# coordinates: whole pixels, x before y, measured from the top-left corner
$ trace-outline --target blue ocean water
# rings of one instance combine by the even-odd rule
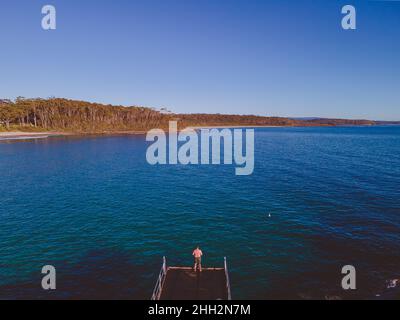
[[[165,254],[169,265],[192,265],[192,248],[199,243],[204,253],[203,265],[208,266],[223,266],[223,256],[228,258],[233,299],[300,299],[400,297],[398,288],[388,288],[388,281],[400,278],[400,126],[376,127],[276,128],[255,129],[255,168],[252,176],[235,176],[233,166],[189,166],[177,165],[151,166],[146,162],[145,153],[149,144],[143,135],[117,136],[58,137],[34,140],[0,142],[0,299],[51,298],[149,299]],[[41,267],[48,264],[57,268],[57,290],[45,293],[41,288]],[[357,291],[341,290],[341,267],[350,264],[357,269]]]

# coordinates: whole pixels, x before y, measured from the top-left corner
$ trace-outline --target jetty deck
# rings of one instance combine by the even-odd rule
[[[190,267],[168,267],[166,264],[166,260],[164,256],[162,267],[152,296],[152,300],[230,300],[231,298],[229,278],[226,261],[224,258],[224,268],[202,268],[202,272],[195,271]]]

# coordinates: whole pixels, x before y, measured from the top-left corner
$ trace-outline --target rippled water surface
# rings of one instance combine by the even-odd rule
[[[398,288],[387,289],[389,280],[400,278],[400,127],[287,128],[255,129],[255,170],[252,176],[235,176],[233,166],[149,166],[144,156],[148,145],[143,136],[83,137],[51,138],[26,141],[0,141],[0,298],[100,298],[149,299],[165,254],[170,265],[188,265],[192,264],[191,251],[196,244],[200,244],[205,254],[203,263],[207,266],[222,266],[224,256],[228,258],[233,298],[301,298],[359,297],[364,298],[399,297]],[[57,268],[57,291],[48,293],[40,290],[41,268],[48,263]],[[357,291],[352,293],[341,291],[341,266],[353,264],[357,270]]]

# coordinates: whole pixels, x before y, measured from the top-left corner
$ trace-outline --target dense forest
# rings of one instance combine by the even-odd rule
[[[90,133],[124,131],[144,131],[154,128],[168,128],[168,120],[177,120],[180,127],[193,126],[225,126],[229,125],[270,126],[323,126],[346,125],[365,125],[384,124],[380,122],[365,120],[323,119],[314,119],[306,120],[276,117],[268,117],[249,115],[198,114],[176,114],[161,112],[151,108],[135,106],[116,106],[57,98],[42,99],[38,98],[34,99],[18,98],[14,101],[6,99],[0,100],[0,130],[10,131],[14,130],[29,131],[38,131],[42,130],[73,132],[86,132]]]
[[[45,99],[32,99],[18,98],[14,101],[6,100],[0,100],[0,125],[9,130],[17,128],[26,131],[38,129],[80,132],[91,132],[121,130],[146,130],[149,128],[163,127],[169,121],[161,113],[148,108],[134,106],[130,107],[105,105],[101,104],[55,98]]]

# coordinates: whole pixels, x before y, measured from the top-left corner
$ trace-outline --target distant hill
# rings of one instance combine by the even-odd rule
[[[181,128],[188,126],[327,126],[350,125],[367,125],[400,124],[400,122],[390,122],[363,120],[330,119],[316,118],[291,118],[248,115],[202,114],[175,114],[170,112],[160,111],[150,108],[138,106],[117,106],[58,98],[42,99],[38,98],[33,99],[18,98],[14,101],[4,99],[0,100],[0,130],[10,130],[35,131],[44,130],[87,133],[111,132],[122,131],[145,131],[155,128],[167,128],[169,120],[177,120]]]

